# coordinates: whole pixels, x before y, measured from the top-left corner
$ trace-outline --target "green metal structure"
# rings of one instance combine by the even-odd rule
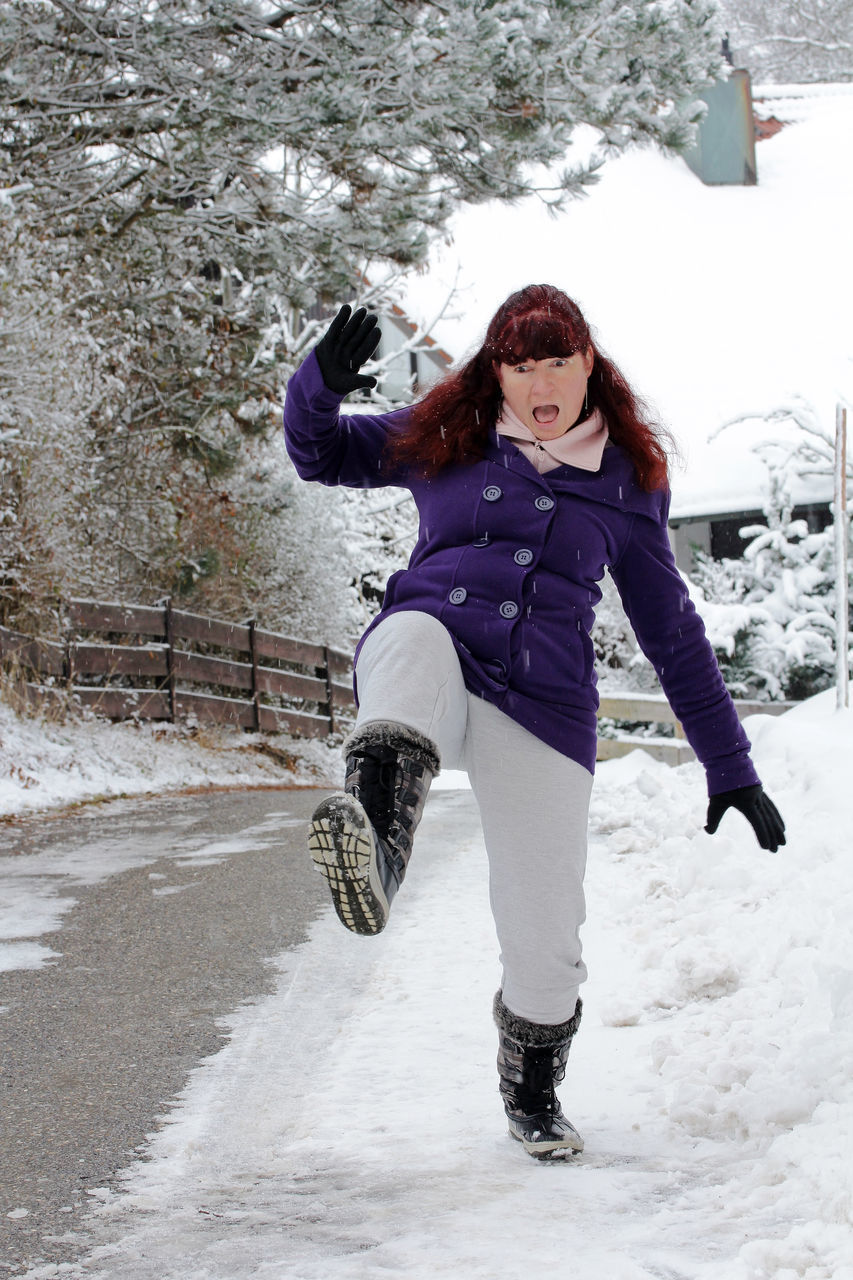
[[[697,143],[683,155],[689,166],[706,185],[754,185],[758,182],[755,152],[755,132],[749,71],[734,68],[726,80],[718,81],[701,94],[708,109],[699,127]]]

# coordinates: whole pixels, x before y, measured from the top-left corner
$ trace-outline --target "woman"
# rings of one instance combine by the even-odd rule
[[[286,445],[300,477],[331,485],[408,487],[420,512],[419,536],[407,569],[390,577],[382,610],[357,646],[355,670],[358,717],[346,751],[346,790],[322,802],[312,820],[308,844],[346,928],[365,935],[381,931],[405,872],[431,780],[442,765],[466,769],[480,810],[490,870],[490,895],[501,951],[503,983],[495,998],[500,1086],[511,1133],[537,1158],[582,1151],[584,1142],[564,1115],[555,1094],[582,1011],[579,989],[586,975],[580,948],[588,810],[596,753],[596,693],[591,628],[605,568],[609,568],[633,627],[708,777],[710,832],[730,806],[744,812],[764,849],[784,844],[784,824],[754,770],[743,730],[668,546],[667,454],[622,375],[596,345],[577,305],[555,287],[541,285],[514,293],[494,315],[479,351],[413,406],[387,414],[338,415],[341,398],[376,381],[358,372],[380,340],[375,318],[344,306],[317,347],[289,382],[284,415]]]

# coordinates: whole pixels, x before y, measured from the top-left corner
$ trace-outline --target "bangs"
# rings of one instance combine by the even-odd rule
[[[569,356],[587,347],[591,340],[588,328],[580,316],[575,317],[556,311],[537,309],[510,317],[501,331],[490,344],[492,358],[506,364],[518,364],[528,360],[537,360],[562,356]]]

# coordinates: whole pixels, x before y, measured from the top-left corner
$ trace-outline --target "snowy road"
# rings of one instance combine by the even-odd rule
[[[782,718],[748,721],[758,767],[788,821],[789,843],[776,857],[759,850],[739,815],[728,815],[714,839],[703,833],[704,781],[697,765],[670,770],[639,754],[601,768],[593,798],[584,1023],[570,1059],[562,1100],[587,1140],[583,1157],[557,1166],[538,1165],[506,1136],[496,1085],[490,1003],[499,976],[487,899],[485,855],[469,793],[449,790],[431,795],[410,874],[385,933],[375,940],[351,937],[327,909],[300,946],[279,956],[276,988],[229,1019],[231,1041],[195,1070],[173,1113],[123,1179],[123,1190],[100,1192],[86,1251],[69,1267],[34,1267],[28,1279],[151,1280],[378,1280],[389,1275],[520,1280],[538,1269],[583,1280],[853,1280],[853,1090],[853,970],[850,959],[853,718],[822,696]]]

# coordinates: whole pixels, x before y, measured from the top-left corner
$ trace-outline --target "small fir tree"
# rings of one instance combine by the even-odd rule
[[[766,524],[742,528],[745,545],[743,559],[715,562],[701,556],[693,577],[700,609],[729,688],[745,697],[800,700],[832,686],[835,678],[835,547],[833,526],[811,533],[805,520],[793,518],[792,486],[795,475],[831,474],[833,443],[811,406],[796,400],[766,416],[769,423],[793,419],[801,431],[793,443],[786,446],[780,440],[756,447],[769,472],[768,498],[764,510]]]

